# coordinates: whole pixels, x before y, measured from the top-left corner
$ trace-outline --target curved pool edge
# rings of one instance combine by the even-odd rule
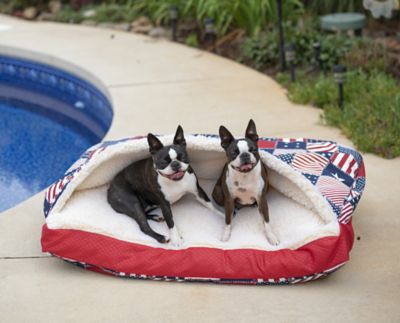
[[[111,95],[108,89],[103,81],[92,73],[85,69],[85,67],[80,66],[77,64],[64,60],[52,55],[17,47],[8,46],[0,44],[0,56],[4,55],[22,59],[23,60],[28,60],[40,63],[45,65],[49,65],[58,69],[63,70],[96,86],[107,98],[112,106],[113,104],[113,100]]]
[[[21,93],[23,102],[23,96],[25,91],[34,104],[35,100],[41,100],[35,97],[35,86],[41,84],[42,90],[47,87],[49,93],[54,90],[52,94],[54,100],[48,100],[39,114],[56,113],[65,112],[64,118],[71,117],[63,109],[67,108],[74,113],[74,109],[78,115],[77,119],[71,118],[71,121],[76,122],[75,128],[81,127],[80,131],[97,135],[96,142],[100,142],[107,135],[111,128],[114,117],[113,101],[109,91],[102,81],[84,68],[72,63],[53,56],[19,48],[0,45],[0,83],[3,99],[10,100],[18,100]],[[29,200],[36,196],[41,196],[41,194],[46,188],[45,186],[31,195],[16,204],[1,211],[3,215],[19,206],[27,204]],[[96,130],[92,132],[96,126],[89,128],[91,113],[95,116],[101,114],[101,110],[90,109],[96,104],[98,109],[100,106],[107,115],[101,123],[102,116],[92,123],[98,125]],[[70,101],[78,103],[85,102],[84,111],[73,105],[64,98],[71,94]],[[53,110],[46,109],[52,106],[55,100],[64,101],[61,106]],[[38,91],[38,96],[42,95],[42,98],[52,98],[48,93]],[[86,122],[80,123],[79,114],[83,115],[88,114]],[[76,90],[80,90],[80,96],[83,101],[78,100],[78,91],[72,94],[70,86]],[[90,100],[82,95],[84,90],[89,93]],[[24,88],[23,84],[30,84],[35,85],[29,89]],[[47,84],[42,78],[42,74],[46,74]],[[54,79],[58,80],[54,85],[47,81],[49,80],[54,82]],[[20,87],[11,88],[14,82]],[[33,105],[33,112],[36,107]],[[53,180],[56,181],[59,175]],[[62,85],[60,81],[65,82]]]

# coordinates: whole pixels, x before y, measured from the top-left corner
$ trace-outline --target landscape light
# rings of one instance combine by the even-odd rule
[[[295,71],[295,66],[296,52],[296,48],[294,43],[288,43],[285,47],[285,57],[290,67],[290,71],[291,79],[292,82],[295,82],[296,78]]]
[[[210,18],[206,18],[208,19],[205,19],[205,33],[208,34],[216,34],[215,26],[214,23],[214,19]]]
[[[314,53],[315,57],[316,67],[321,70],[322,68],[321,51],[321,44],[319,42],[315,42],[313,45]]]
[[[286,70],[285,49],[285,46],[283,29],[282,22],[282,0],[278,0],[278,6],[277,4],[278,12],[278,23],[279,39],[280,59],[281,72]]]
[[[339,93],[339,101],[338,99],[339,107],[342,108],[343,108],[344,104],[344,91],[343,86],[345,79],[346,72],[347,70],[345,66],[341,65],[334,65],[333,68],[333,72],[335,80],[338,85]]]
[[[209,42],[213,47],[215,51],[215,43],[217,39],[217,34],[214,22],[214,19],[210,18],[206,18],[204,22],[205,32],[205,42],[207,43]]]
[[[175,41],[177,40],[177,33],[178,15],[178,10],[176,6],[174,5],[173,4],[170,8],[169,14],[170,22],[172,30],[172,40]]]

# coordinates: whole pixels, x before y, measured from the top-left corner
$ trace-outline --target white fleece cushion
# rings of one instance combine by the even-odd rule
[[[335,216],[324,199],[315,189],[312,184],[299,173],[283,162],[265,152],[261,152],[262,160],[269,169],[269,179],[272,187],[267,196],[269,206],[271,226],[280,241],[279,245],[274,247],[267,242],[262,225],[262,219],[256,208],[245,208],[239,211],[234,218],[231,239],[227,242],[220,241],[224,225],[224,219],[201,205],[192,197],[188,196],[176,203],[172,207],[175,222],[183,237],[183,244],[180,248],[196,246],[211,247],[227,249],[250,248],[265,250],[272,250],[288,248],[295,249],[316,239],[328,236],[338,236],[340,227]],[[107,152],[90,163],[87,168],[83,169],[79,176],[63,194],[46,220],[49,229],[77,229],[101,234],[125,241],[169,249],[175,249],[171,244],[161,244],[141,232],[135,220],[125,215],[115,212],[107,202],[107,189],[112,178],[121,170],[132,162],[149,156],[146,140],[139,140],[134,143],[124,143],[109,147]],[[187,139],[191,164],[195,170],[203,187],[210,196],[214,185],[225,163],[225,155],[219,145],[219,140],[192,136]],[[169,235],[166,224],[149,221],[154,230],[167,236]],[[168,145],[172,138],[165,136],[162,140]]]
[[[226,249],[249,248],[268,250],[287,248],[295,249],[304,244],[321,237],[332,235],[337,235],[337,222],[332,221],[327,224],[322,223],[319,217],[309,210],[283,195],[275,190],[270,190],[267,198],[270,210],[271,226],[281,242],[280,246],[274,247],[267,242],[262,225],[262,219],[256,208],[245,208],[239,211],[234,218],[231,239],[226,243],[220,241],[224,224],[224,218],[201,206],[193,197],[188,196],[173,205],[172,209],[175,222],[183,237],[183,248],[195,246],[214,247]],[[170,244],[162,245],[150,237],[142,233],[134,220],[123,214],[116,213],[107,202],[106,195],[108,186],[106,185],[97,188],[76,192],[61,213],[54,214],[48,219],[47,224],[49,228],[78,229],[102,234],[122,240],[156,247],[175,248]],[[160,223],[149,221],[150,225],[155,231],[168,236],[168,228],[164,222]],[[202,181],[203,186],[209,193],[212,188],[213,180]],[[156,213],[160,214],[159,209]]]

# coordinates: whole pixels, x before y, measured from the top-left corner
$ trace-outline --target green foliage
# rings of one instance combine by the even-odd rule
[[[340,36],[328,34],[328,35],[320,39],[321,47],[321,59],[323,63],[324,69],[330,71],[335,64],[341,63],[345,64],[345,58],[348,53],[353,50],[356,51],[356,48],[354,47],[355,39],[344,36]]]
[[[320,43],[321,47],[320,59],[321,59],[324,71],[331,70],[333,65],[343,61],[347,53],[348,53],[352,50],[355,40],[352,38],[330,34],[326,34],[318,32],[317,28],[311,24],[308,24],[302,27],[300,26],[287,28],[287,41],[294,43],[296,47],[296,64],[301,65],[315,63],[315,54],[313,46],[316,43]]]
[[[302,19],[295,23],[290,21],[284,24],[285,39],[286,43],[294,43],[296,47],[296,65],[301,66],[310,66],[315,63],[315,54],[313,45],[318,42],[321,46],[321,52],[320,57],[324,71],[330,71],[334,65],[339,63],[356,68],[360,68],[366,71],[375,69],[386,70],[388,64],[384,46],[376,41],[367,38],[351,37],[319,32],[317,21],[308,19],[304,21]],[[246,39],[243,44],[241,50],[242,56],[240,60],[255,68],[262,70],[269,66],[276,65],[279,61],[279,43],[278,32],[276,28],[270,28],[268,30]]]
[[[101,22],[107,21],[112,22],[132,21],[136,16],[143,15],[147,16],[156,24],[168,24],[170,7],[174,5],[178,8],[181,19],[194,19],[198,21],[199,25],[203,25],[205,19],[210,18],[214,19],[216,30],[220,36],[224,35],[230,30],[237,28],[245,30],[248,35],[254,36],[266,29],[268,25],[277,21],[277,0],[110,0],[106,1],[92,1],[92,5],[99,11],[96,15],[95,20]],[[304,13],[302,1],[298,0],[285,0],[283,3],[283,12],[285,20],[289,19],[295,20]],[[49,0],[12,0],[17,6],[24,7],[35,5],[46,7]],[[75,15],[71,13],[70,5],[65,5],[65,12],[61,14],[60,21],[77,21],[79,16],[79,12]],[[63,1],[69,4],[68,0]]]
[[[12,0],[10,1],[0,1],[0,12],[6,13],[9,14],[13,13],[16,10],[22,10],[27,7],[34,6],[39,8],[43,8],[47,7],[47,4],[49,0]]]
[[[389,66],[387,65],[389,64],[387,54],[385,48],[383,44],[371,39],[365,38],[354,38],[352,45],[351,50],[348,50],[344,56],[344,63],[349,66],[356,69],[360,68],[366,71],[375,70],[379,70],[383,71],[388,70]]]
[[[46,0],[13,0],[8,2],[14,6],[14,7],[19,9],[24,8],[31,6],[35,6],[40,7],[46,5],[50,1]]]
[[[271,30],[246,39],[243,44],[241,50],[241,56],[240,60],[258,70],[262,69],[266,66],[270,66],[277,65],[279,60],[279,49],[277,37],[278,37],[277,32],[273,30]]]
[[[79,23],[84,20],[82,13],[83,12],[73,10],[68,6],[67,6],[56,15],[56,21],[67,23]]]
[[[280,83],[284,84],[289,90],[289,98],[294,102],[302,104],[310,104],[322,108],[331,105],[335,105],[337,101],[337,86],[332,78],[321,74],[318,76],[305,74],[301,69],[297,74],[298,82],[291,83],[287,74],[278,74],[277,79]]]
[[[240,28],[246,31],[247,35],[255,35],[267,27],[272,22],[277,20],[277,15],[276,0],[189,0],[183,2],[185,3],[181,9],[181,11],[184,17],[195,17],[197,21],[202,22],[207,18],[213,18],[219,34],[223,35],[231,28]],[[284,7],[285,18],[291,17],[293,20],[303,12],[303,6],[300,0],[285,0]]]
[[[339,127],[355,144],[360,150],[375,153],[386,158],[392,158],[400,156],[400,87],[396,80],[381,71],[372,71],[368,73],[359,70],[348,73],[347,80],[345,84],[345,106],[342,111],[337,104],[338,97],[336,84],[331,75],[309,76],[298,74],[299,81],[295,83],[289,83],[286,76],[280,75],[277,79],[288,87],[290,99],[297,103],[304,104],[312,104],[324,109],[324,119],[330,124]]]
[[[363,12],[363,0],[322,0],[324,1],[318,0],[304,0],[304,2],[306,9],[316,14],[320,15],[339,12]]]
[[[125,5],[138,14],[148,16],[151,20],[157,24],[163,24],[168,23],[170,6],[174,5],[178,8],[181,19],[196,19],[202,25],[205,19],[210,18],[214,19],[216,28],[219,35],[223,35],[227,33],[229,29],[236,28],[244,29],[250,35],[255,35],[268,26],[271,22],[276,21],[277,10],[276,5],[276,0],[127,0]],[[285,17],[294,19],[303,13],[303,6],[300,0],[286,0],[284,3],[284,9]]]
[[[176,5],[180,12],[182,7],[185,2],[184,0],[124,0],[125,6],[134,12],[138,15],[143,15],[149,17],[154,23],[159,24],[168,23],[169,17],[169,12],[172,5]]]
[[[113,23],[126,22],[130,22],[134,20],[138,15],[136,11],[130,7],[125,5],[109,4],[104,4],[99,6],[95,7],[95,15],[91,19],[97,22],[108,22]]]
[[[197,34],[195,33],[191,33],[185,40],[185,44],[191,47],[199,47],[198,39],[197,38]]]
[[[294,25],[291,23],[286,23],[284,29],[285,35],[285,39],[286,43],[294,43],[296,50],[296,64],[300,64],[309,63],[313,60],[314,56],[313,45],[315,42],[319,41],[320,35],[317,28],[315,21],[311,20],[309,21],[302,21],[298,24]]]
[[[215,26],[219,34],[225,34],[229,27],[229,26],[233,24],[235,16],[235,12],[239,9],[238,8],[240,1],[238,0],[188,0],[185,4],[181,11],[184,17],[193,17],[201,24],[204,20],[208,18],[212,18],[215,22]]]
[[[138,15],[138,13],[130,7],[125,5],[109,4],[102,4],[98,6],[86,6],[79,10],[73,10],[69,5],[65,5],[61,11],[56,15],[56,20],[62,22],[75,23],[79,23],[85,19],[89,19],[98,23],[106,22],[113,23],[126,22],[130,22],[134,20]],[[95,14],[89,18],[84,18],[84,12],[92,9],[94,10]]]
[[[346,56],[354,46],[353,45],[355,41],[351,38],[329,34],[321,34],[314,28],[312,23],[307,24],[306,26],[294,25],[289,22],[284,25],[286,43],[294,43],[296,47],[296,65],[309,65],[315,63],[315,56],[313,44],[317,42],[321,43],[321,53],[320,58],[323,64],[324,70],[331,70],[332,66],[340,62],[344,62]],[[247,38],[242,45],[242,60],[257,69],[262,69],[269,65],[273,65],[279,63],[279,41],[278,32],[275,27],[271,29],[252,37]],[[352,56],[354,61],[359,51],[355,51]],[[358,46],[361,52],[363,46]]]

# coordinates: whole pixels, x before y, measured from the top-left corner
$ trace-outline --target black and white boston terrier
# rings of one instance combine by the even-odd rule
[[[206,193],[200,186],[195,173],[189,164],[189,158],[186,149],[186,142],[182,127],[178,126],[172,145],[164,146],[158,138],[149,132],[147,138],[151,157],[133,163],[118,173],[112,181],[108,190],[108,202],[115,211],[132,217],[138,224],[142,232],[152,237],[161,243],[171,243],[177,247],[182,243],[182,237],[174,223],[171,205],[186,194],[193,194],[199,202],[213,211],[217,212]],[[165,220],[170,232],[169,239],[153,230],[148,223],[148,219],[160,222]],[[162,217],[151,213],[155,209],[161,207]]]
[[[235,211],[245,206],[257,206],[259,211],[263,218],[265,233],[268,240],[272,245],[277,245],[280,243],[272,230],[269,223],[269,214],[266,196],[268,188],[268,184],[267,169],[260,159],[257,143],[258,137],[254,121],[250,120],[247,127],[244,139],[235,139],[231,133],[224,126],[220,126],[219,133],[221,141],[221,145],[225,150],[228,161],[225,165],[221,174],[213,190],[212,196],[217,204],[224,207],[225,211],[225,227],[221,241],[228,241],[231,234],[231,223]]]

